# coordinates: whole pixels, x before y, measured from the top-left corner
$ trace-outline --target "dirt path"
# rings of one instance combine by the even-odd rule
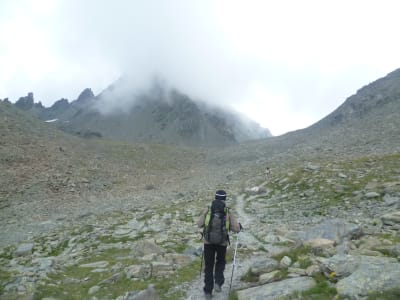
[[[262,244],[250,233],[252,232],[246,228],[251,228],[253,222],[251,216],[245,212],[244,207],[245,206],[244,202],[246,201],[244,195],[237,195],[235,203],[233,207],[236,212],[238,220],[239,220],[245,229],[238,234],[231,234],[231,244],[232,252],[235,248],[237,242],[238,244],[238,248],[244,247],[250,249],[256,249]],[[218,300],[224,300],[229,299],[229,290],[231,279],[232,277],[232,291],[238,289],[243,288],[245,284],[239,280],[248,270],[251,265],[258,257],[253,255],[251,259],[244,259],[237,253],[233,277],[232,276],[233,261],[227,261],[226,268],[224,273],[225,277],[225,283],[220,293],[213,292],[213,299]],[[182,288],[187,288],[187,297],[182,299],[191,300],[204,299],[203,287],[204,285],[204,272],[202,272],[201,277],[198,275],[195,281],[191,282],[188,286]],[[251,201],[250,197],[247,201]]]

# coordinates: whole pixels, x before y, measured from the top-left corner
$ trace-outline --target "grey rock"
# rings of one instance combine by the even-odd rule
[[[400,287],[400,264],[396,262],[387,262],[385,263],[364,263],[353,273],[348,277],[341,280],[337,283],[337,291],[340,296],[346,299],[360,299],[363,297],[368,297],[368,294],[372,292],[383,292]]]
[[[400,210],[396,210],[398,211],[391,212],[386,214],[381,217],[383,224],[388,225],[392,225],[399,224],[400,222]]]
[[[340,219],[328,219],[315,226],[310,228],[304,232],[299,232],[297,237],[304,241],[307,241],[320,238],[332,240],[338,243],[342,242],[345,238],[349,239],[356,238],[362,235],[362,229],[359,224],[350,223]]]
[[[96,262],[85,264],[80,265],[81,268],[103,268],[107,267],[109,263],[106,261],[99,261],[97,262]]]
[[[134,244],[132,248],[133,255],[136,257],[140,257],[151,253],[160,254],[161,254],[165,251],[162,248],[152,241],[150,240],[141,240]]]
[[[316,284],[313,278],[307,277],[298,277],[296,278],[292,278],[281,281],[255,287],[238,291],[237,294],[239,300],[259,300],[263,299],[268,300],[275,300],[281,297],[287,296],[292,294],[297,291],[299,292],[307,290],[315,286]]]
[[[260,275],[264,273],[268,273],[279,268],[279,263],[275,260],[271,258],[268,258],[264,259],[260,259],[255,261],[250,267],[251,274],[252,273],[256,275]]]
[[[286,256],[284,256],[281,260],[280,262],[280,266],[284,268],[288,268],[292,263],[292,261],[290,257]]]
[[[149,287],[145,290],[138,292],[129,292],[124,295],[121,299],[122,300],[159,300],[160,298],[155,290],[153,285],[149,285]]]
[[[360,264],[360,258],[356,256],[348,255],[335,255],[326,259],[320,259],[321,264],[320,266],[323,273],[328,277],[332,276],[334,274],[335,278],[342,278],[346,277],[350,275],[357,269]]]
[[[385,196],[383,198],[384,202],[385,200],[385,205],[388,206],[394,206],[394,205],[399,203],[400,202],[400,198],[399,197],[395,197],[388,195],[390,194],[385,194]]]
[[[98,285],[91,287],[88,292],[89,296],[90,295],[97,293],[100,289],[100,286],[96,286]]]
[[[365,198],[369,199],[376,198],[380,196],[380,194],[376,192],[368,192],[364,195],[365,197]]]
[[[27,243],[19,245],[14,254],[16,257],[25,256],[32,254],[33,249],[34,245],[33,243]]]
[[[171,274],[174,270],[173,266],[171,263],[167,262],[157,262],[157,261],[151,263],[152,276],[159,277],[167,276]]]
[[[133,278],[146,279],[150,277],[152,272],[151,271],[151,266],[149,265],[132,265],[130,266],[125,268],[124,270],[127,277],[128,278]]]
[[[262,284],[270,283],[276,281],[279,275],[280,271],[276,270],[268,273],[262,274],[259,277],[259,282]]]

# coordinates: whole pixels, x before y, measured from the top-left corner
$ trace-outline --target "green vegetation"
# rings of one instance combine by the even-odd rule
[[[394,289],[382,292],[373,292],[368,295],[368,300],[385,300],[400,299],[400,288],[396,288]]]
[[[0,254],[0,260],[3,259],[7,260],[11,260],[13,257],[13,252],[17,249],[13,246],[7,246],[9,247],[5,247]]]
[[[110,244],[122,243],[133,242],[141,239],[144,237],[145,233],[141,233],[134,237],[125,236],[117,237],[110,235],[103,235],[98,237],[97,240],[101,242],[101,243]]]
[[[300,245],[302,246],[292,248],[291,250],[283,252],[278,255],[272,257],[278,261],[279,261],[285,256],[286,256],[290,257],[293,263],[298,261],[302,266],[308,266],[310,265],[310,261],[308,257],[309,252],[310,254],[311,248],[308,246]]]
[[[12,277],[11,278],[11,274],[4,269],[2,268],[0,268],[0,295],[1,295],[5,286]]]
[[[259,278],[259,275],[255,274],[249,269],[241,278],[240,280],[246,282],[258,282]]]
[[[238,296],[236,291],[232,291],[229,296],[229,300],[238,300]]]
[[[68,246],[69,240],[64,240],[56,246],[52,248],[50,252],[49,251],[49,256],[57,256],[61,254]]]

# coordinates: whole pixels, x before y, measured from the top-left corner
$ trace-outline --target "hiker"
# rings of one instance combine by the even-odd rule
[[[266,180],[268,181],[270,179],[271,175],[271,171],[269,167],[268,166],[265,172]]]
[[[228,231],[239,232],[241,228],[241,226],[233,215],[225,205],[226,193],[224,190],[217,190],[215,196],[215,200],[212,202],[211,207],[207,207],[202,213],[197,223],[199,227],[204,227],[203,233],[204,251],[203,253],[205,266],[204,291],[206,298],[210,299],[214,288],[216,292],[221,292],[221,288],[225,281],[224,274],[226,259],[225,259],[227,247],[229,240]],[[222,215],[223,222],[219,223],[217,222]],[[215,224],[220,224],[219,226],[215,226]]]

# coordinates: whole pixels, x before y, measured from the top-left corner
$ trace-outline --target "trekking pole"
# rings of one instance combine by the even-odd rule
[[[229,294],[230,294],[232,285],[233,276],[236,263],[236,256],[238,244],[239,233],[237,233],[236,237],[236,241],[234,253],[233,263],[231,277],[229,290]]]
[[[204,249],[203,247],[201,258],[200,275],[199,273],[200,277],[201,277],[203,263],[204,257]]]

